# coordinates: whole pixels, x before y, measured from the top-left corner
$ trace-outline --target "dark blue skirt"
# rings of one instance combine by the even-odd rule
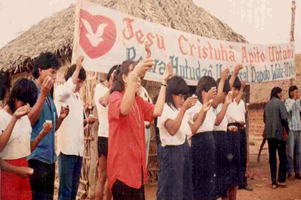
[[[228,173],[230,169],[230,163],[228,157],[230,153],[229,149],[229,145],[227,133],[226,131],[214,131],[213,134],[215,142],[216,150],[216,164],[217,168],[216,189],[216,198],[221,198],[219,197],[226,198],[227,196],[227,184],[230,180],[229,173]]]
[[[191,150],[192,156],[192,164],[194,195],[194,200],[215,200],[216,198],[215,183],[216,185],[216,151],[215,142],[213,136],[213,132],[203,132],[193,135],[192,138]]]
[[[160,168],[158,179],[157,196],[157,200],[193,200],[192,175],[192,168],[190,148],[187,141],[187,139],[183,145],[173,146],[167,146],[163,147],[159,144],[158,146],[159,169]]]
[[[227,182],[227,187],[234,187],[239,185],[241,181],[240,174],[240,137],[239,132],[232,132],[228,131],[227,133],[229,145],[229,151],[230,151],[228,156],[229,162],[229,169],[227,177],[229,178]]]

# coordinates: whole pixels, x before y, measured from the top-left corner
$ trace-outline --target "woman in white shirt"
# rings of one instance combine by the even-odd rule
[[[217,169],[216,190],[217,198],[223,198],[227,199],[228,195],[227,190],[230,179],[229,174],[230,167],[229,169],[229,161],[228,157],[230,153],[229,150],[228,138],[227,133],[227,129],[228,121],[226,117],[227,108],[232,101],[232,92],[230,92],[230,86],[226,76],[226,79],[217,79],[218,89],[218,93],[222,92],[221,93],[221,102],[224,102],[219,104],[215,110],[216,116],[214,130],[213,134],[215,142],[216,150],[216,161]]]
[[[216,118],[216,115],[212,106],[207,112],[204,118],[202,123],[192,129],[192,134],[193,134],[191,143],[192,165],[193,170],[192,172],[194,192],[194,200],[215,200],[216,194],[215,190],[216,174],[216,155],[215,142],[213,136],[213,131]],[[216,94],[216,83],[213,78],[208,76],[204,76],[199,80],[196,91],[196,94],[198,98],[198,101],[196,105],[187,111],[189,116],[190,116],[190,120],[197,122],[196,120],[198,119],[200,114],[200,110],[207,106],[208,102],[210,102],[215,98]]]
[[[187,109],[195,105],[197,100],[196,97],[190,97],[185,102],[185,97],[189,92],[189,88],[183,78],[176,76],[169,79],[166,94],[166,99],[162,115],[157,120],[157,127],[159,128],[161,145],[158,145],[158,155],[160,163],[160,168],[158,180],[157,199],[160,200],[189,199],[189,200],[193,199],[192,181],[191,172],[191,165],[189,165],[189,158],[190,151],[186,135],[191,135],[191,130],[189,125],[187,116],[185,114]]]
[[[46,122],[43,129],[37,138],[31,141],[30,136],[32,129],[30,120],[27,116],[30,110],[30,106],[32,107],[36,102],[38,93],[35,85],[33,81],[26,79],[20,79],[14,85],[7,104],[0,112],[0,157],[11,165],[18,167],[28,167],[28,163],[26,157],[30,155],[31,152],[38,144],[48,132],[52,129],[52,125]],[[1,200],[17,200],[21,199],[28,200],[32,199],[30,186],[28,177],[22,178],[15,174],[8,172],[2,172],[1,181]]]

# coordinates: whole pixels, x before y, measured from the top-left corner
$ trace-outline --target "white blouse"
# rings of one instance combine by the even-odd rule
[[[233,102],[229,104],[227,111],[226,116],[228,120],[228,123],[240,122],[239,121],[245,122],[245,112],[244,101],[243,103],[242,99],[238,105],[234,99]]]
[[[160,138],[162,147],[164,147],[167,145],[171,145],[175,146],[179,145],[184,144],[186,137],[186,135],[191,135],[191,131],[190,127],[188,123],[189,120],[187,115],[185,114],[181,123],[181,125],[179,129],[176,134],[172,136],[167,130],[165,126],[165,122],[169,119],[173,119],[172,120],[176,118],[179,112],[180,111],[172,106],[171,108],[166,102],[164,105],[162,116],[158,117],[157,126],[159,129]]]
[[[216,118],[216,115],[214,109],[211,107],[207,112],[206,117],[203,123],[199,128],[197,132],[198,133],[202,132],[206,132],[213,131],[214,130],[214,126]],[[193,121],[193,116],[194,118],[195,114],[199,113],[202,107],[202,103],[198,101],[196,105],[192,107],[188,110],[186,112],[189,117],[189,120]]]
[[[30,144],[31,140],[31,135],[32,129],[30,121],[27,115],[26,115],[17,120],[17,121],[14,127],[8,142],[4,149],[0,154],[0,157],[5,160],[19,159],[22,158],[29,156],[31,152],[31,148]],[[12,119],[12,116],[3,109],[4,110],[0,110],[0,135],[1,135],[8,125]]]

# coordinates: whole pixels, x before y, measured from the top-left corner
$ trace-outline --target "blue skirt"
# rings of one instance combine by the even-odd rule
[[[216,164],[217,168],[216,189],[216,198],[221,198],[219,197],[226,198],[227,196],[227,183],[229,182],[231,177],[229,176],[230,164],[228,157],[230,152],[229,149],[229,145],[227,133],[226,131],[214,131],[213,134],[215,142],[216,150]]]
[[[229,145],[229,151],[230,151],[228,156],[229,162],[229,169],[227,177],[229,177],[228,181],[227,182],[227,187],[234,187],[239,185],[241,181],[240,174],[240,139],[239,132],[232,132],[228,131],[227,133]]]
[[[192,156],[192,164],[194,195],[194,200],[216,200],[216,193],[215,189],[216,181],[216,151],[215,142],[213,136],[213,132],[204,132],[193,135],[192,138],[191,150]]]
[[[159,170],[157,193],[157,200],[193,200],[192,175],[192,168],[190,148],[187,141],[187,139],[183,145],[173,146],[167,146],[163,147],[160,145],[158,145]]]

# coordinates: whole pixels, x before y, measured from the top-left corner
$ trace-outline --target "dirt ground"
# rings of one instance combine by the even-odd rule
[[[254,190],[251,192],[243,190],[238,190],[238,196],[237,200],[301,200],[301,180],[287,181],[287,188],[278,188],[275,190],[271,188],[270,173],[269,167],[268,156],[267,143],[266,143],[262,152],[261,159],[260,163],[257,162],[257,156],[260,144],[261,144],[261,138],[250,138],[250,155],[249,170],[251,177],[248,181],[249,186],[251,186]],[[156,200],[156,191],[157,185],[147,185],[145,189],[146,195],[146,200]]]

